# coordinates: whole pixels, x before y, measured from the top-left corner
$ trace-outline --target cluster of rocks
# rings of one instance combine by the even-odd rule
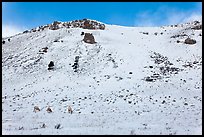
[[[196,42],[196,40],[190,38],[189,39],[188,35],[184,34],[178,34],[180,35],[176,35],[169,37],[172,38],[176,38],[183,37],[181,38],[186,37],[188,37],[188,38],[185,39],[184,43],[187,44],[195,44]],[[182,41],[178,40],[177,39],[177,43],[180,43]]]
[[[190,61],[187,62],[183,65],[182,66],[186,68],[195,68],[197,66],[202,66],[202,59],[200,59],[200,61],[195,60],[195,61],[190,62]]]
[[[201,22],[197,21],[194,21],[193,24],[194,26],[190,28],[196,30],[201,30],[202,29],[202,25]]]
[[[148,82],[153,82],[157,80],[151,77],[152,76],[148,76],[143,79]]]
[[[164,56],[158,53],[154,52],[152,53],[154,54],[149,57],[151,58],[155,61],[153,62],[158,66],[154,68],[159,68],[158,71],[158,73],[153,73],[153,75],[145,77],[144,80],[149,82],[153,82],[159,79],[163,79],[162,78],[170,76],[172,74],[178,74],[179,71],[182,71],[182,69],[175,67],[171,66],[174,64],[170,62],[167,57]],[[152,69],[153,67],[154,66],[150,66],[148,67]]]
[[[77,20],[74,22],[78,25],[76,26],[80,25],[81,28],[86,29],[99,29],[104,30],[105,29],[105,25],[92,20],[85,19],[83,20]],[[81,23],[82,24],[79,23],[80,21]]]
[[[170,25],[170,27],[178,27],[178,25],[176,24],[174,25]]]
[[[146,32],[142,32],[142,34],[148,35],[150,33]]]
[[[117,68],[118,66],[118,64],[117,63],[111,55],[112,54],[108,54],[107,58],[108,56],[108,60],[106,61],[111,61],[113,64],[113,68]],[[132,72],[131,71],[131,73],[132,73]]]
[[[196,21],[193,22],[194,25],[198,25],[202,22],[200,22],[196,20]]]
[[[76,56],[75,59],[75,61],[73,65],[72,66],[74,70],[74,72],[77,72],[79,67],[79,63],[78,65],[79,60],[79,56]]]
[[[182,34],[174,35],[169,38],[183,38],[187,37],[184,42],[181,43],[188,44],[195,44],[196,42],[196,40],[189,38],[189,37],[186,33],[185,35],[183,31]],[[192,25],[184,30],[186,30],[190,29],[195,30],[202,30],[202,23],[198,21],[193,21],[195,22],[187,23],[185,24]],[[177,43],[180,43],[182,41],[178,40],[177,39]],[[199,36],[201,36],[200,33]],[[183,26],[182,24],[181,26]],[[192,35],[194,35],[193,33]]]
[[[46,24],[48,25],[38,27],[30,30],[31,31],[27,30],[22,33],[24,33],[35,32],[45,30],[43,29],[57,30],[61,28],[80,28],[87,29],[98,30],[96,29],[104,30],[105,28],[105,24],[99,23],[99,22],[87,19],[83,19],[81,20],[76,20],[68,22],[63,22],[55,21],[51,24]]]
[[[38,51],[43,54],[46,53],[47,53],[48,47],[45,47],[40,50]]]
[[[157,64],[161,64],[162,63],[167,64],[171,63],[169,62],[167,57],[161,55],[161,54],[154,52],[153,51],[153,55],[149,55],[151,56],[149,57],[154,59],[154,63]]]
[[[162,32],[161,33],[155,32],[154,35],[156,35],[156,36],[160,34],[161,35],[165,34]]]
[[[164,67],[160,67],[160,71],[162,75],[176,74],[179,74],[177,73],[181,70],[180,69],[175,67],[163,66]]]
[[[53,23],[49,25],[49,29],[52,30],[56,30],[60,28],[60,26],[61,22],[55,21]]]
[[[87,19],[83,19],[81,20],[76,20],[69,22],[63,22],[65,23],[57,22],[56,21],[51,25],[56,29],[60,28],[59,26],[67,28],[76,28],[91,29],[95,29],[93,30],[98,29],[104,30],[105,29],[105,25],[96,21],[91,20]]]
[[[69,22],[62,23],[62,27],[63,26],[67,28],[77,28],[90,29],[95,29],[93,30],[98,29],[104,30],[105,29],[105,25],[96,21],[91,20],[87,19],[83,19],[81,20],[76,20]]]
[[[202,25],[197,25],[191,28],[192,29],[197,30],[201,30],[202,29]]]
[[[6,41],[4,40],[3,39],[2,44],[5,44]],[[10,38],[9,37],[8,42],[10,42]]]
[[[177,35],[172,36],[169,38],[175,38],[189,36],[185,34],[179,34]]]

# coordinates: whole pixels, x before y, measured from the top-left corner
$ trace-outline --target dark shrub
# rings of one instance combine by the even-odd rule
[[[54,65],[54,62],[52,61],[51,60],[48,66],[48,70],[53,69]]]

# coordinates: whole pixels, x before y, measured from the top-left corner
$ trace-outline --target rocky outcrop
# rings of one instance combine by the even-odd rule
[[[81,28],[85,29],[98,30],[98,29],[103,30],[105,29],[105,24],[99,23],[99,22],[87,19],[83,19],[81,20],[76,20],[68,22],[61,22],[55,21],[51,24],[46,24],[48,25],[38,27],[30,30],[30,31],[27,30],[22,33],[26,33],[31,32],[43,31],[44,29],[57,30],[61,28]]]
[[[167,57],[162,55],[159,53],[154,52],[152,53],[154,54],[150,55],[150,57],[154,62],[156,66],[152,66],[146,67],[144,68],[149,68],[151,69],[156,68],[157,70],[157,74],[156,71],[151,71],[154,73],[150,76],[144,77],[143,81],[144,80],[148,82],[155,82],[156,80],[160,80],[164,78],[168,78],[169,76],[177,74],[181,71],[182,71],[184,70],[176,67],[174,67],[173,63],[170,62]]]
[[[60,28],[59,26],[60,22],[56,21],[54,21],[49,27],[49,29],[54,30],[56,30]]]
[[[193,27],[192,28],[192,29],[197,30],[201,30],[202,29],[202,25],[198,25]]]
[[[84,32],[81,32],[81,35],[84,35]]]
[[[105,25],[103,24],[97,23],[99,22],[89,20],[85,20],[84,23],[85,24],[81,27],[84,29],[99,29],[104,30],[105,29]]]
[[[91,33],[85,33],[83,41],[87,43],[92,44],[96,43],[94,37]]]

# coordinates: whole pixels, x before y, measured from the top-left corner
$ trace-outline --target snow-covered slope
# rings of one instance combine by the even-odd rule
[[[157,27],[127,27],[112,25],[105,25],[105,30],[92,30],[80,28],[69,28],[63,27],[56,30],[47,29],[39,31],[24,33],[11,37],[9,42],[7,38],[2,46],[2,134],[202,134],[202,128],[202,29],[191,29],[201,24],[197,22],[190,23],[177,25]],[[93,44],[89,44],[82,41],[84,37],[80,32],[92,33],[97,43]],[[73,65],[77,56],[79,56],[78,71],[74,72]],[[197,40],[195,44],[185,44],[184,42],[187,37]],[[55,63],[54,70],[48,70],[48,65],[51,60]],[[53,110],[52,114],[45,111],[49,106]],[[73,110],[72,114],[67,111],[68,106],[71,106]],[[33,112],[35,106],[40,108],[39,112]],[[47,52],[41,51],[47,46]]]

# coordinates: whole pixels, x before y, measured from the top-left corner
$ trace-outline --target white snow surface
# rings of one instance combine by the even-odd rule
[[[176,26],[148,27],[126,27],[114,25],[106,25],[105,30],[90,30],[79,28],[63,28],[56,30],[47,30],[20,34],[12,37],[10,42],[5,39],[6,43],[2,45],[2,134],[16,134],[43,135],[56,134],[60,135],[83,134],[100,134],[149,135],[181,135],[202,134],[202,35],[202,30],[193,30],[189,28],[194,24],[190,23]],[[160,68],[165,64],[156,64],[151,56],[157,53],[167,58],[172,64],[168,66],[179,68],[178,74],[161,74]],[[83,42],[82,31],[86,33],[92,33],[97,44],[88,44]],[[161,78],[154,81],[146,81],[145,78],[155,73],[159,73]],[[76,56],[79,56],[79,69],[74,73],[73,66]],[[196,44],[184,44],[183,41],[188,37],[196,40]],[[48,65],[51,60],[55,63],[54,70],[48,70]],[[187,33],[187,36],[171,38],[171,36]],[[48,47],[47,53],[39,52],[43,47]],[[188,62],[194,62],[191,67],[183,67]],[[39,106],[40,112],[34,112],[34,106]],[[72,114],[67,111],[68,106],[71,106],[73,110]],[[54,112],[48,113],[46,110],[49,106]],[[59,129],[55,128],[56,124],[60,124]],[[182,41],[177,44],[177,40]]]

